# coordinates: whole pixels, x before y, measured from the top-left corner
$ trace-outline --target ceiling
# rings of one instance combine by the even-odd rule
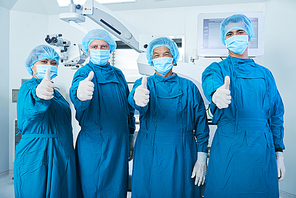
[[[113,11],[128,10],[150,9],[159,8],[185,7],[196,6],[214,5],[231,4],[248,3],[252,3],[265,2],[270,0],[137,0],[137,2],[131,3],[104,4],[106,7]],[[56,15],[67,11],[67,7],[60,8],[56,0],[0,0],[0,6],[5,8],[11,10],[26,12],[41,14],[52,15]]]

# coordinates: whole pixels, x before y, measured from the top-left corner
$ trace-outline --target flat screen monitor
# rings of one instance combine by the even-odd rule
[[[264,16],[262,12],[247,12],[245,13],[203,13],[198,15],[198,55],[204,57],[224,57],[228,56],[228,51],[221,41],[220,36],[220,25],[225,18],[234,14],[243,14],[247,16],[252,22],[254,26],[255,35],[249,43],[249,56],[253,57],[260,56],[264,55]]]

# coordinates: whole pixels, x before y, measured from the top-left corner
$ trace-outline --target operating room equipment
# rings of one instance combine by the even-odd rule
[[[72,67],[77,68],[84,65],[86,60],[88,57],[84,51],[82,50],[82,46],[83,45],[74,43],[75,44],[71,44],[71,42],[67,40],[62,38],[62,34],[51,34],[46,36],[45,41],[49,44],[60,48],[60,59],[62,64],[66,67]]]
[[[84,28],[79,24],[85,21],[87,17],[96,23],[129,46],[136,51],[140,52],[139,56],[137,60],[138,70],[140,74],[150,76],[154,74],[154,69],[147,63],[146,54],[145,52],[149,42],[154,39],[153,35],[147,34],[142,34],[141,32],[118,16],[104,6],[91,0],[87,0],[84,5],[76,5],[72,3],[68,5],[69,11],[68,13],[62,13],[59,15],[60,19],[68,23],[74,27],[85,33]],[[209,103],[203,93],[201,86],[201,75],[205,67],[199,66],[184,62],[177,62],[177,67],[174,67],[174,72],[176,72],[179,76],[187,78],[194,82],[197,86],[201,94],[204,101],[205,105],[209,104]],[[76,61],[79,60],[79,56],[74,56]],[[68,54],[68,62],[72,62],[70,57]],[[66,53],[70,54],[69,49]]]
[[[59,47],[69,47],[71,43],[70,41],[60,38],[62,37],[62,34],[55,34],[53,35],[47,35],[45,39],[45,40],[48,44],[53,45]],[[66,51],[66,48],[65,49]]]
[[[195,61],[199,59],[199,57],[197,55],[197,50],[195,49],[193,49],[193,53],[190,57],[189,61],[193,64],[195,64]]]
[[[108,9],[102,5],[97,3],[95,8],[94,5],[94,0],[87,0],[83,6],[72,4],[74,3],[69,4],[69,13],[62,13],[59,15],[60,19],[66,21],[64,22],[80,23],[85,21],[85,16],[86,16],[99,25],[108,31],[119,39],[138,52],[143,52],[148,45],[149,41],[152,40],[152,35],[141,34],[133,27],[126,22],[122,22],[123,20],[118,17]],[[133,28],[132,32],[127,28],[127,24],[131,30]]]

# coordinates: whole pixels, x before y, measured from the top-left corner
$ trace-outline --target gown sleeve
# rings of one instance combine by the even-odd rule
[[[130,134],[134,134],[135,128],[136,130],[135,124],[135,120],[134,113],[135,109],[128,103],[130,102],[127,102],[129,114],[128,117],[129,133]],[[122,77],[124,80],[125,89],[127,98],[128,99],[130,91],[129,90],[128,85],[124,76],[122,73],[123,72],[120,72]]]
[[[17,103],[17,107],[18,127],[21,131],[22,129],[22,125],[24,121],[29,120],[36,120],[41,119],[43,118],[42,114],[44,114],[48,109],[51,104],[51,100],[45,100],[38,97],[37,97],[36,93],[36,89],[40,82],[36,79],[35,81],[29,81],[23,85],[20,89],[18,96]]]
[[[193,100],[194,108],[195,128],[195,132],[197,143],[196,141],[198,153],[199,152],[206,152],[207,154],[208,149],[209,129],[207,119],[206,112],[203,100],[197,87],[194,84],[194,102]]]
[[[270,71],[271,85],[270,84],[271,89],[271,105],[269,122],[271,130],[273,135],[273,139],[276,152],[277,151],[281,151],[285,149],[284,142],[283,144],[284,130],[283,123],[284,123],[283,119],[284,111],[284,106],[282,100],[282,99],[276,85],[275,80],[273,76]]]
[[[215,62],[206,68],[202,75],[202,87],[205,95],[209,102],[210,101],[211,103],[212,99],[212,95],[216,90],[218,88],[224,84],[224,77],[221,71],[220,65],[217,63]]]

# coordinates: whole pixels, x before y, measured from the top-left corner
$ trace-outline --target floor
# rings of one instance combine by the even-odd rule
[[[6,172],[0,173],[0,198],[14,198],[14,181],[12,179],[13,175],[12,171],[8,171]],[[128,192],[127,198],[131,198],[131,194],[132,193]]]
[[[0,197],[3,198],[13,198],[14,196],[14,184],[12,179],[13,175],[12,171],[8,171],[6,172],[0,173]],[[284,192],[282,191],[280,191],[280,198],[296,198],[296,195],[292,195]],[[131,193],[129,191],[128,194],[127,198],[129,198],[131,197]]]

